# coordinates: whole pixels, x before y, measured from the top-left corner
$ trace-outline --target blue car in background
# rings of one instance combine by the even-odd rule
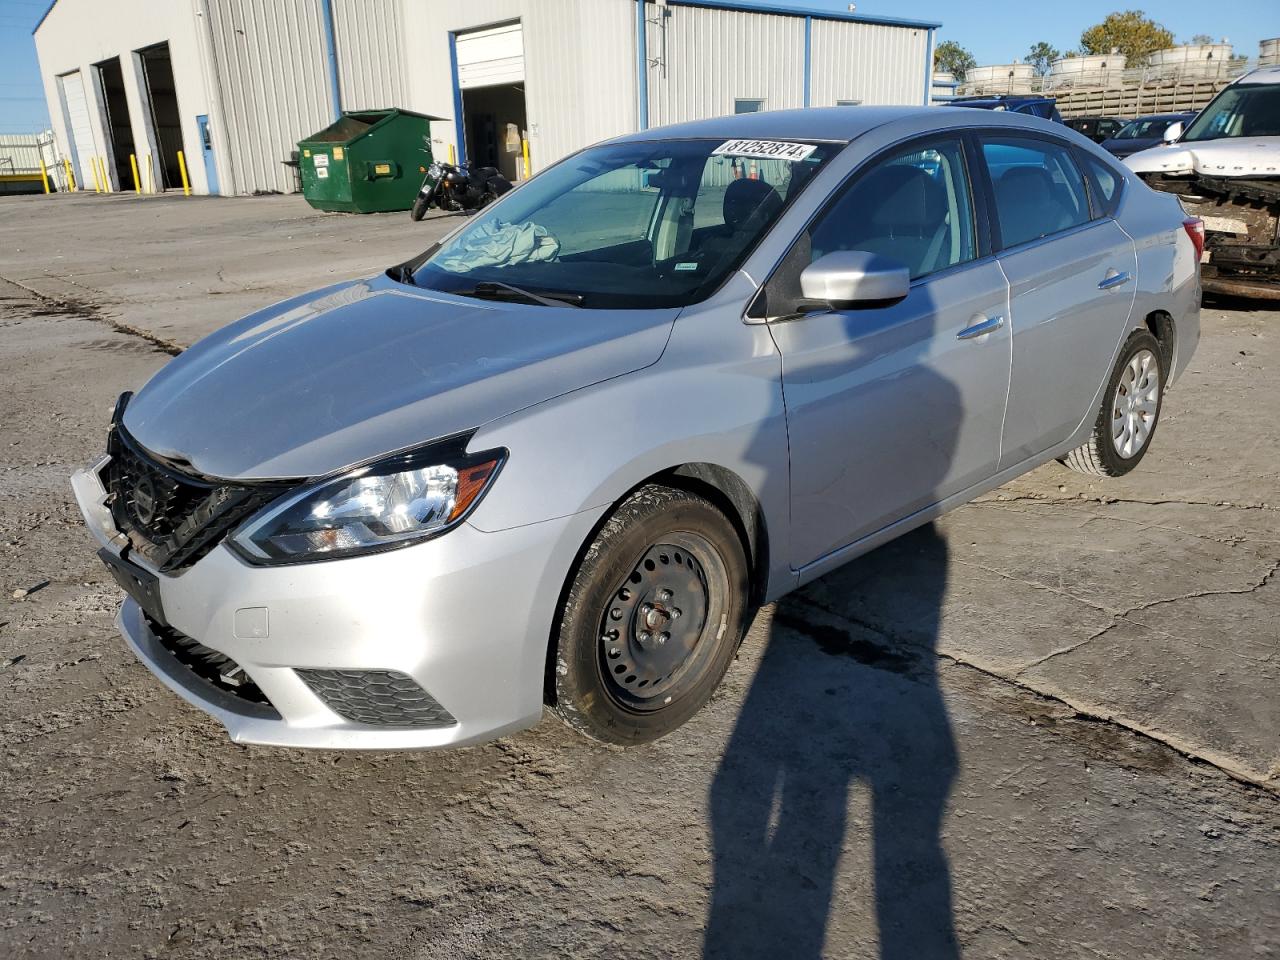
[[[1102,147],[1114,155],[1122,158],[1161,144],[1167,129],[1175,123],[1181,122],[1185,127],[1197,115],[1193,112],[1181,112],[1145,116],[1137,118],[1126,125],[1114,136],[1102,142]]]
[[[1036,95],[979,95],[973,96],[957,97],[946,102],[948,106],[967,107],[1031,115],[1054,121],[1061,122],[1062,118],[1056,107],[1056,98]]]

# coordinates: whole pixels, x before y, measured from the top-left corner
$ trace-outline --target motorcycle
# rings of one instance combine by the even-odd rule
[[[431,206],[448,211],[472,211],[479,210],[511,189],[513,184],[492,167],[473,168],[434,161],[427,170],[421,187],[411,209],[411,220],[420,221]]]

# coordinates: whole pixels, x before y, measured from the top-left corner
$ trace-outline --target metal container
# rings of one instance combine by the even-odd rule
[[[338,121],[298,143],[298,168],[304,197],[311,206],[319,210],[364,213],[409,210],[421,184],[422,174],[432,161],[429,121],[440,118],[395,108],[344,113]]]

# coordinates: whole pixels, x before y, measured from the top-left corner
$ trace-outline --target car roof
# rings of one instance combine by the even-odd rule
[[[615,143],[650,141],[661,139],[767,139],[846,143],[873,129],[894,123],[936,117],[936,128],[943,129],[960,125],[971,126],[996,124],[1038,129],[1061,126],[1038,118],[1006,111],[988,112],[962,107],[932,106],[848,106],[782,110],[730,115],[652,128],[618,137],[606,142]]]
[[[1245,85],[1261,85],[1280,84],[1280,66],[1268,66],[1258,68],[1238,78],[1234,83]]]

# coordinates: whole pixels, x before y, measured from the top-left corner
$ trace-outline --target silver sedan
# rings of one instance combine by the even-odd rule
[[[116,408],[104,455],[72,481],[101,556],[128,594],[118,617],[124,639],[166,685],[222,722],[236,741],[327,748],[427,748],[475,742],[535,724],[546,705],[584,735],[623,745],[652,740],[686,721],[706,702],[733,659],[751,610],[1049,460],[1105,477],[1133,470],[1154,440],[1164,395],[1198,344],[1201,225],[1081,135],[1035,118],[951,108],[834,108],[725,117],[622,137],[575,153],[515,190],[407,264],[279,304],[232,324],[183,353]]]

